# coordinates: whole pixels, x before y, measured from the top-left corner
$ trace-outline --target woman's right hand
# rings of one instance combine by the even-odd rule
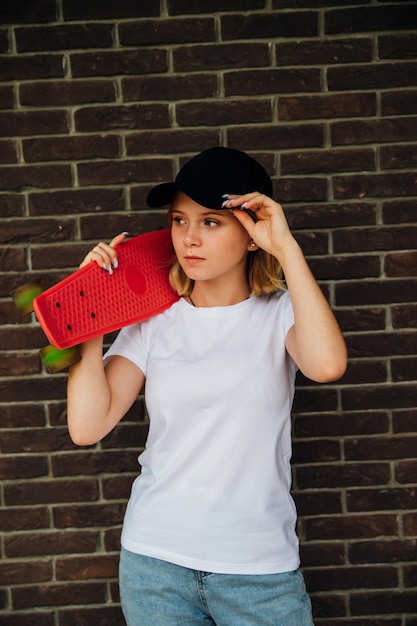
[[[79,267],[83,267],[92,261],[96,262],[98,266],[112,274],[114,269],[117,269],[118,264],[117,259],[117,250],[114,248],[125,240],[127,233],[121,233],[112,239],[112,240],[109,244],[102,242],[98,243],[86,256]]]

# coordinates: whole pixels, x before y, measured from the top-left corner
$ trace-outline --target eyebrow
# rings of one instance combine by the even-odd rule
[[[208,209],[207,211],[204,211],[199,214],[203,217],[214,216],[218,217],[224,214],[224,210],[220,210],[212,209],[213,210]],[[173,213],[182,215],[186,215],[187,213],[181,210],[182,209],[172,208],[171,211]]]

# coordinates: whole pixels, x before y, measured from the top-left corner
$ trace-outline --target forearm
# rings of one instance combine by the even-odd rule
[[[309,268],[302,252],[295,239],[291,235],[285,245],[276,251],[276,255],[283,269],[288,289],[290,293],[294,309],[295,321],[292,340],[292,347],[296,361],[302,372],[308,377],[319,382],[334,380],[340,377],[345,371],[347,359],[346,346],[341,332],[333,313]]]
[[[67,414],[69,433],[74,442],[80,445],[89,445],[101,439],[106,429],[105,421],[109,410],[111,398],[110,389],[105,373],[102,357],[103,341],[102,336],[84,343],[80,348],[82,359],[70,368],[68,380],[67,405]]]

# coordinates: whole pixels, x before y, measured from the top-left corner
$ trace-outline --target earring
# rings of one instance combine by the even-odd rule
[[[256,245],[253,241],[251,244],[250,242],[249,248],[252,249],[256,248]]]

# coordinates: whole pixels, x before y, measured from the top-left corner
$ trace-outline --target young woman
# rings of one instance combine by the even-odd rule
[[[123,329],[102,360],[102,339],[93,339],[82,346],[82,360],[71,368],[68,386],[68,423],[71,436],[78,445],[91,445],[106,436],[123,417],[146,382],[145,396],[151,422],[145,451],[140,455],[141,473],[134,483],[123,526],[120,580],[122,606],[128,626],[195,626],[199,624],[223,626],[311,626],[311,606],[299,568],[295,507],[290,495],[291,415],[296,369],[317,383],[336,380],[345,372],[347,356],[341,331],[288,226],[281,206],[272,199],[272,181],[260,164],[243,152],[226,148],[212,148],[193,158],[182,168],[174,182],[156,186],[147,197],[150,207],[169,205],[169,216],[176,259],[169,278],[181,297],[170,309],[140,324]],[[109,244],[99,243],[82,262],[94,261],[104,268],[117,270],[117,246],[125,236],[120,234]]]

